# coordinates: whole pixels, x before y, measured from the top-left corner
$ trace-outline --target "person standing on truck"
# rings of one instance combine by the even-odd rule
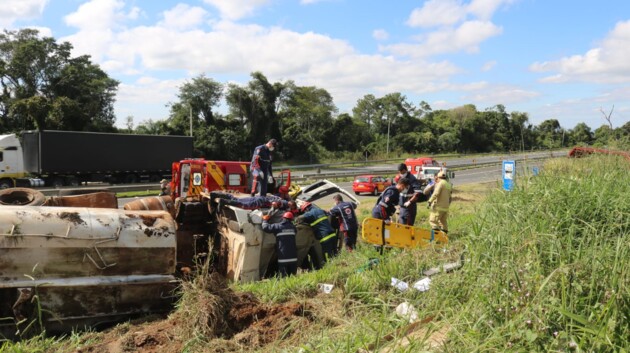
[[[358,224],[355,212],[356,206],[352,203],[348,202],[344,202],[342,197],[339,193],[333,196],[335,206],[330,210],[330,214],[338,219],[339,227],[340,231],[343,233],[345,246],[348,251],[352,251],[355,247],[357,239]]]
[[[274,234],[276,237],[276,249],[278,260],[278,273],[280,277],[285,277],[297,274],[297,252],[296,239],[297,229],[292,222],[293,218],[293,213],[288,211],[283,214],[283,218],[282,222],[272,224],[268,223],[270,216],[268,215],[263,216],[263,220],[262,227],[263,231]]]
[[[328,216],[325,211],[309,202],[305,202],[301,208],[303,214],[297,218],[302,222],[310,225],[317,240],[319,240],[324,256],[324,262],[337,255],[337,244],[338,238],[336,233],[330,223]]]
[[[400,192],[408,187],[409,183],[408,179],[404,178],[400,178],[395,185],[390,186],[384,190],[377,200],[376,204],[372,210],[372,217],[375,218],[384,220],[387,223],[391,222],[391,216],[395,213],[396,207],[395,207],[399,202]]]
[[[429,220],[432,230],[440,230],[448,234],[448,226],[447,224],[448,212],[451,199],[452,189],[452,184],[448,182],[446,174],[444,171],[440,171],[436,176],[436,184],[432,194],[428,201],[428,204],[431,210]]]
[[[409,186],[406,188],[400,191],[399,204],[399,222],[406,225],[413,226],[415,222],[417,211],[417,201],[421,192],[420,190],[420,186],[416,177],[408,171],[407,166],[403,163],[398,165],[399,180],[405,178],[409,181]]]
[[[171,194],[170,182],[168,180],[164,179],[163,178],[160,182],[160,185],[161,191],[159,195],[160,196],[167,196]]]
[[[251,193],[253,197],[257,192],[259,196],[265,196],[267,193],[267,188],[269,180],[273,180],[272,169],[272,158],[271,154],[277,145],[277,139],[272,139],[263,145],[257,146],[254,150],[250,166],[250,170],[253,178]]]

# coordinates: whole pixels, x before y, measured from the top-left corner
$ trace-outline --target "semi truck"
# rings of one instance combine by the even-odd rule
[[[179,136],[118,134],[105,133],[58,131],[23,131],[19,137],[15,134],[0,135],[0,188],[48,186],[55,187],[68,186],[77,186],[85,182],[97,181],[113,183],[159,182],[163,178],[170,178],[172,161],[190,158],[193,152],[193,137]]]

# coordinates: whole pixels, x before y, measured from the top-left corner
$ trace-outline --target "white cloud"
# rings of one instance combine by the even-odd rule
[[[324,1],[327,1],[325,0],[300,0],[300,4],[306,5],[313,4]]]
[[[263,6],[270,2],[270,0],[202,0],[206,3],[217,8],[223,18],[231,20],[237,20],[251,15],[255,12],[256,8]]]
[[[448,27],[430,33],[422,38],[421,43],[403,43],[390,45],[381,47],[381,50],[395,54],[414,57],[425,57],[438,54],[447,53],[452,53],[462,51],[470,53],[475,53],[479,51],[479,45],[486,40],[502,33],[502,28],[497,26],[490,22],[484,21],[468,21],[463,23],[458,27],[453,29]]]
[[[493,60],[485,63],[484,64],[481,68],[481,71],[486,72],[491,70],[496,66],[497,62],[498,61]]]
[[[186,4],[179,3],[173,8],[164,12],[163,14],[164,20],[161,24],[162,26],[177,29],[187,29],[196,27],[203,22],[207,14],[205,10],[199,7],[192,7]]]
[[[75,27],[81,30],[102,30],[111,28],[127,15],[120,10],[123,10],[125,5],[124,1],[120,0],[94,0],[81,4],[76,11],[64,17],[64,20],[67,25]]]
[[[497,9],[503,5],[508,5],[512,3],[517,0],[473,0],[467,7],[466,9],[468,13],[473,15],[478,18],[484,20],[489,20],[497,10]]]
[[[379,40],[386,40],[389,38],[389,34],[386,30],[382,29],[377,29],[373,31],[372,35],[374,39]]]
[[[526,90],[520,87],[504,85],[498,85],[492,86],[488,85],[475,93],[465,96],[462,100],[471,102],[475,104],[495,105],[499,103],[502,104],[510,104],[524,102],[528,101],[541,95],[539,92]]]
[[[417,8],[413,10],[407,22],[408,25],[412,27],[431,27],[445,25],[453,25],[464,19],[466,15],[466,10],[459,0],[428,0],[421,8]]]
[[[625,83],[630,82],[630,47],[630,20],[622,22],[618,22],[615,27],[601,42],[599,46],[588,50],[585,54],[565,57],[555,61],[541,62],[536,62],[530,65],[530,70],[536,72],[550,72],[555,74],[542,78],[541,82],[556,83],[575,81],[579,81],[599,83]]]
[[[36,18],[42,15],[44,9],[48,2],[48,0],[2,0],[0,6],[0,27],[5,28],[11,28],[14,22],[20,20]]]

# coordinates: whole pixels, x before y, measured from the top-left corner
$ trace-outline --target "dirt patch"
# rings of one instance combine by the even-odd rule
[[[79,212],[61,212],[58,218],[69,221],[77,225],[82,224],[86,224],[86,222],[82,219],[78,213]]]
[[[145,215],[141,215],[140,218],[141,218],[144,225],[148,227],[150,227],[154,225],[157,219],[156,217],[149,216]]]
[[[294,302],[278,304],[262,304],[252,293],[237,293],[227,287],[224,279],[217,275],[211,275],[204,278],[197,277],[194,281],[183,285],[184,293],[178,310],[166,319],[138,325],[123,324],[102,334],[102,338],[98,344],[92,344],[75,351],[83,353],[123,353],[128,352],[151,353],[169,353],[180,352],[187,343],[200,339],[204,341],[204,352],[239,352],[253,350],[283,339],[295,336],[302,330],[306,329],[315,319],[308,305]]]

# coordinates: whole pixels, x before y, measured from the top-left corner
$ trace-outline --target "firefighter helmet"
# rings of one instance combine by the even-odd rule
[[[283,218],[290,220],[293,220],[294,216],[292,212],[288,211],[283,214]]]
[[[302,212],[305,212],[311,205],[311,203],[310,202],[306,202],[302,204],[300,208]]]

